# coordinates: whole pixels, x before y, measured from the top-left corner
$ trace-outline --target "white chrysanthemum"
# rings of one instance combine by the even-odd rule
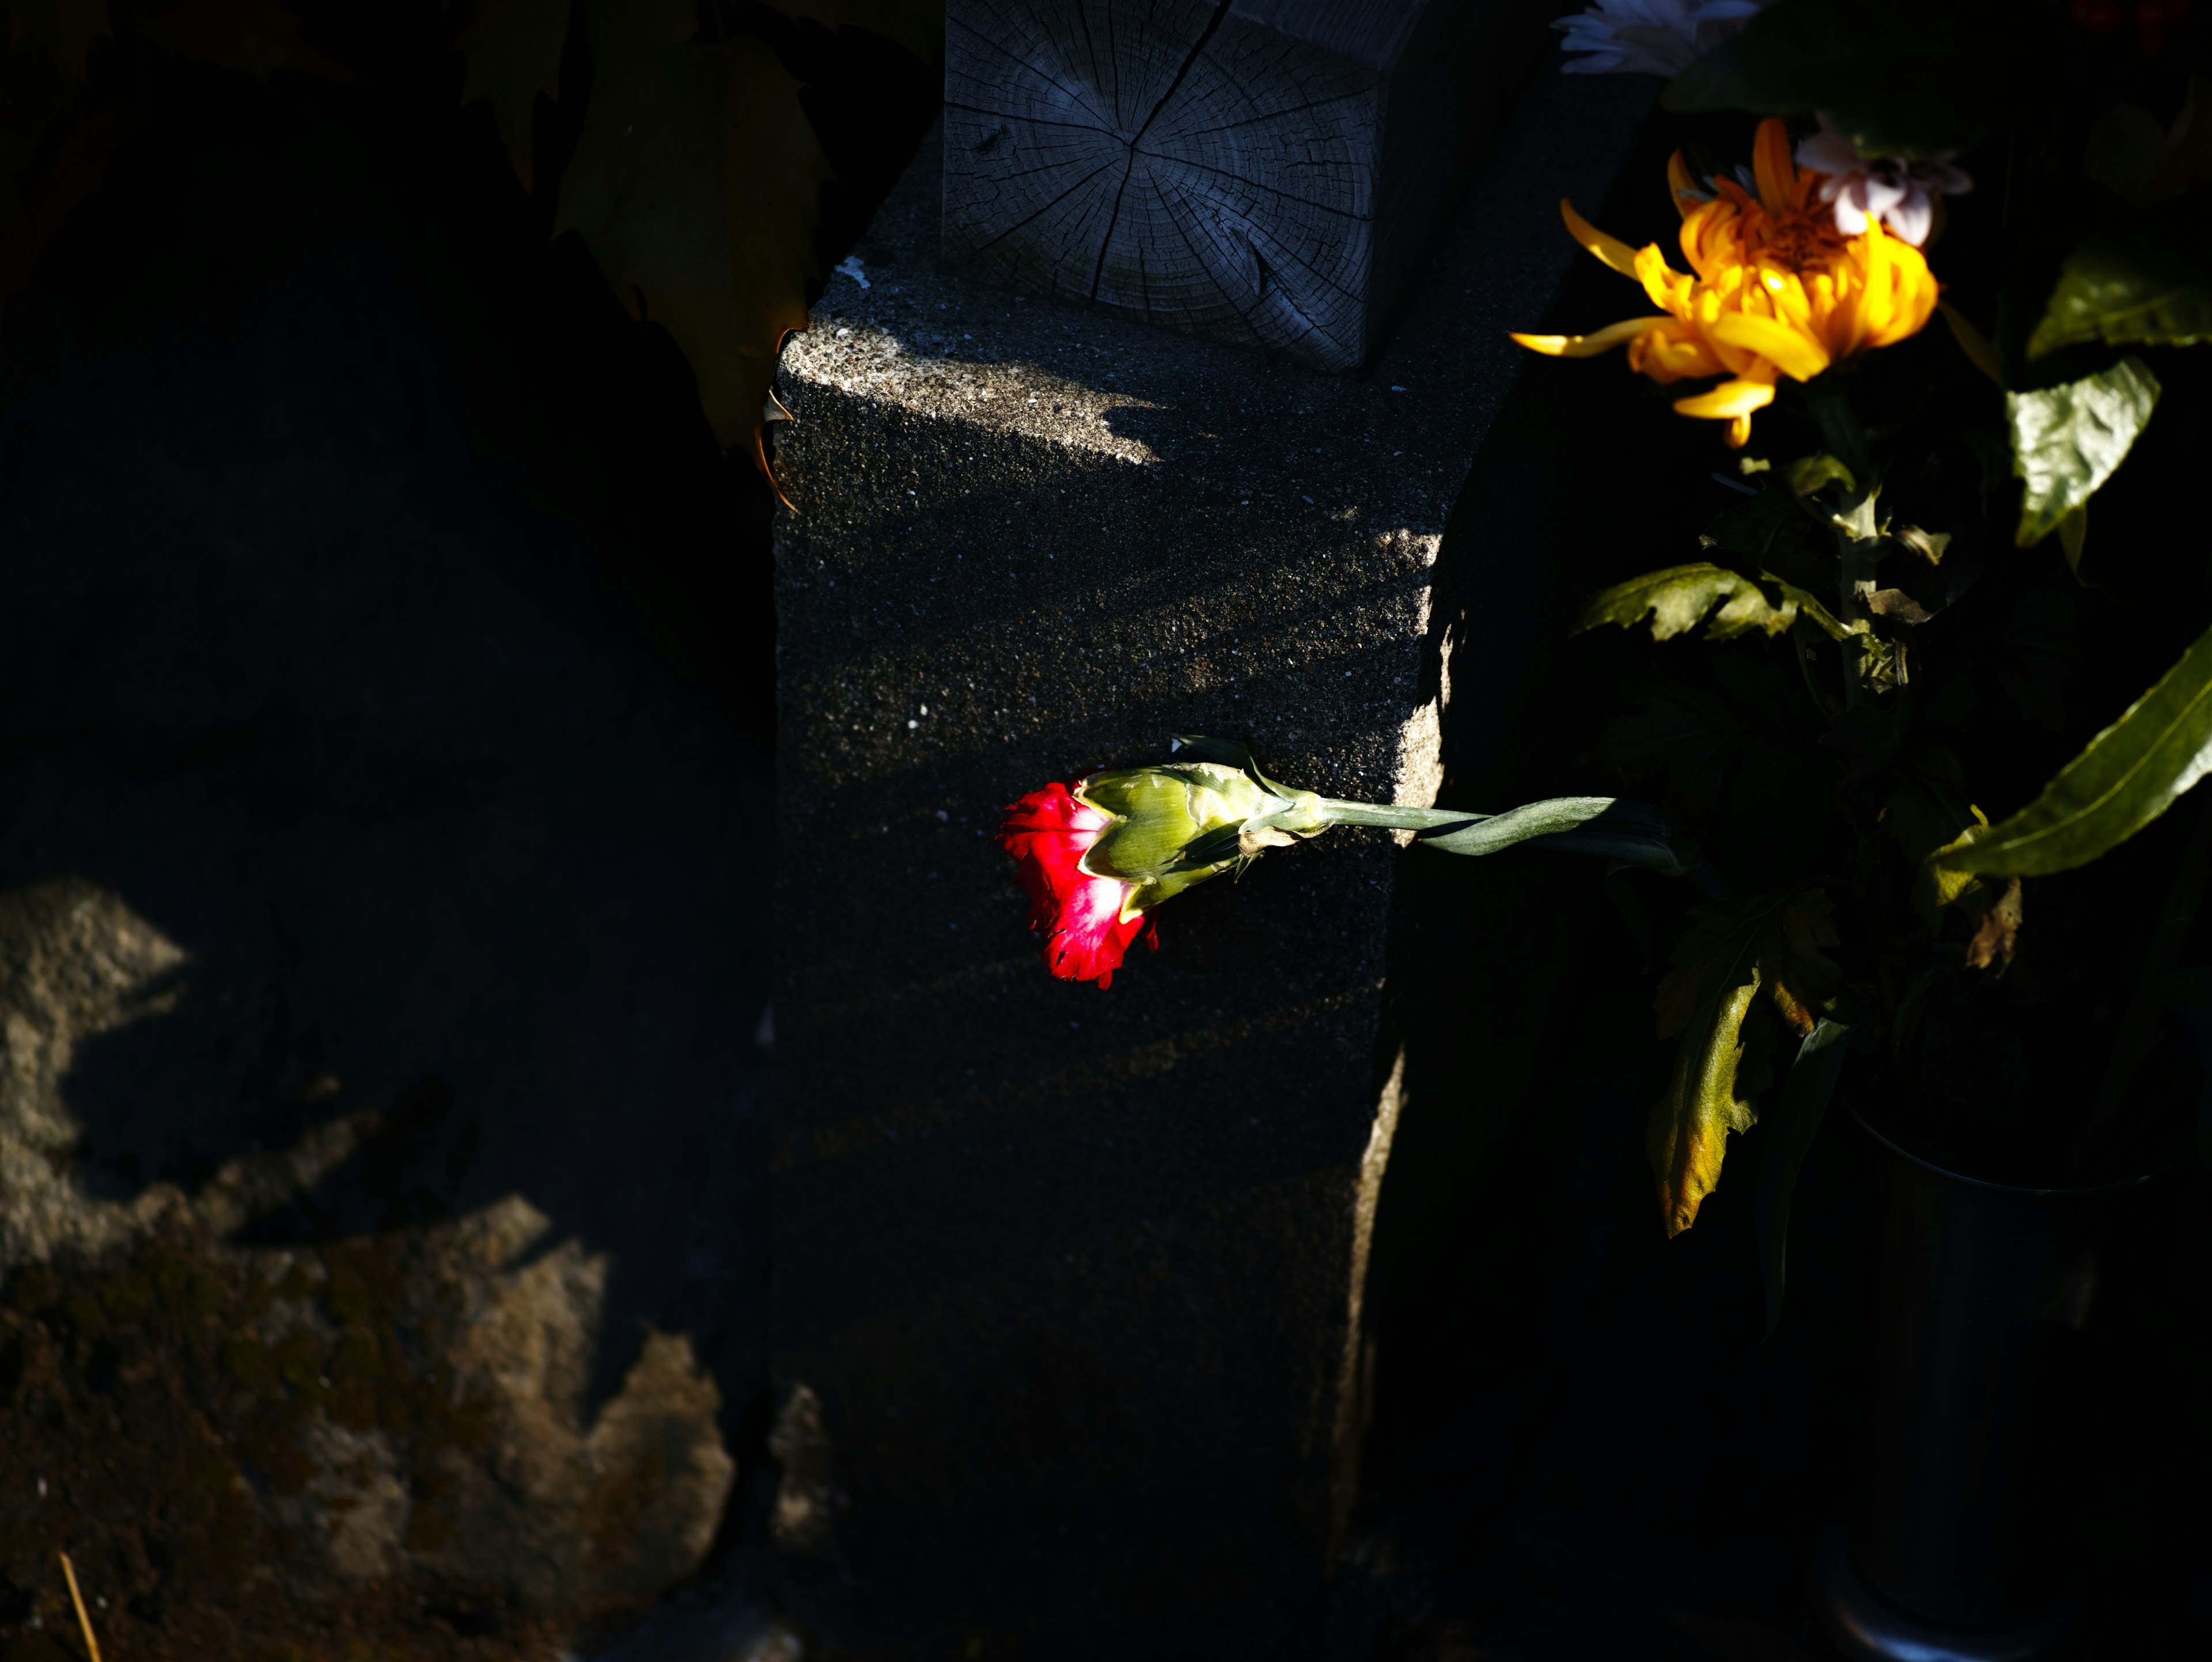
[[[1600,0],[1580,14],[1555,20],[1552,26],[1564,33],[1563,52],[1588,55],[1571,59],[1562,67],[1566,73],[1644,72],[1671,77],[1742,28],[1767,0]]]
[[[1936,197],[1964,193],[1972,189],[1971,177],[1951,162],[1952,151],[1920,161],[1899,156],[1862,158],[1849,138],[1835,131],[1826,114],[1820,115],[1820,132],[1798,144],[1795,158],[1798,167],[1826,175],[1819,193],[1821,199],[1832,204],[1837,228],[1846,236],[1860,235],[1875,219],[1883,221],[1892,233],[1916,247],[1923,245],[1932,228]]]

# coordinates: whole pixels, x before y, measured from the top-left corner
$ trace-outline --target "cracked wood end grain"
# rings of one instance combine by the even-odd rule
[[[1138,320],[1284,352],[1317,368],[1350,370],[1364,362],[1470,155],[1481,112],[1486,45],[1500,8],[1471,0],[952,0],[948,10],[943,256],[947,265],[988,283],[1097,306]]]

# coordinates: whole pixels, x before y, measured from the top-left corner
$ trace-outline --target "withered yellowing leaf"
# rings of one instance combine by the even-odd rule
[[[805,326],[805,288],[814,270],[813,245],[820,190],[832,171],[796,98],[799,85],[763,42],[744,36],[714,44],[696,40],[692,0],[586,0],[586,22],[594,56],[594,82],[578,147],[562,178],[556,231],[577,230],[614,291],[637,318],[665,327],[690,360],[712,429],[725,448],[755,439],[781,337]]]
[[[1696,909],[1673,955],[1673,967],[1660,986],[1656,1004],[1660,1037],[1680,1038],[1666,1093],[1653,1109],[1646,1141],[1669,1236],[1692,1227],[1703,1200],[1717,1186],[1729,1133],[1747,1131],[1757,1120],[1756,1098],[1769,1082],[1765,1042],[1772,1036],[1771,1019],[1757,1014],[1757,995],[1764,989],[1785,1022],[1802,1033],[1813,1025],[1812,1006],[1834,993],[1839,973],[1823,949],[1836,943],[1827,896],[1814,888],[1782,896],[1757,898]]]

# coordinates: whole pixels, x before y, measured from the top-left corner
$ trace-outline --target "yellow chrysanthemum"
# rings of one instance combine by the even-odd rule
[[[1808,381],[1842,357],[1905,338],[1923,328],[1935,311],[1940,292],[1920,251],[1873,223],[1848,238],[1837,230],[1832,209],[1814,195],[1821,175],[1796,167],[1783,122],[1763,120],[1754,143],[1755,197],[1733,180],[1719,180],[1711,198],[1698,189],[1679,151],[1669,163],[1670,186],[1683,218],[1680,241],[1694,277],[1673,271],[1656,243],[1637,251],[1589,225],[1564,198],[1562,215],[1574,239],[1611,268],[1638,280],[1663,315],[1634,317],[1583,337],[1513,334],[1515,341],[1546,355],[1582,357],[1627,344],[1630,368],[1664,384],[1691,377],[1727,375],[1718,386],[1675,401],[1675,411],[1690,417],[1729,421],[1728,443],[1740,447],[1748,441],[1753,412],[1771,402],[1780,376]]]

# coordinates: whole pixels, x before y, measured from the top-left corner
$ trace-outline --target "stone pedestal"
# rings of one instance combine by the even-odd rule
[[[991,841],[1006,803],[1049,781],[1161,757],[1176,730],[1249,740],[1276,778],[1339,796],[1430,801],[1451,661],[1428,608],[1449,511],[1520,359],[1504,332],[1539,320],[1574,247],[1559,227],[1559,195],[1601,199],[1649,90],[1544,76],[1502,137],[1370,370],[1340,377],[973,284],[934,269],[940,157],[933,139],[783,357],[775,468],[794,510],[778,523],[781,835],[772,1366],[788,1397],[774,1444],[785,1468],[774,1525],[811,1613],[853,1657],[1303,1656],[1319,1650],[1328,1555],[1354,1483],[1363,1396],[1358,1316],[1366,1245],[1396,1111],[1386,950],[1395,872],[1406,854],[1384,833],[1340,830],[1174,901],[1159,913],[1160,952],[1135,957],[1107,991],[1048,978],[1009,861]]]

